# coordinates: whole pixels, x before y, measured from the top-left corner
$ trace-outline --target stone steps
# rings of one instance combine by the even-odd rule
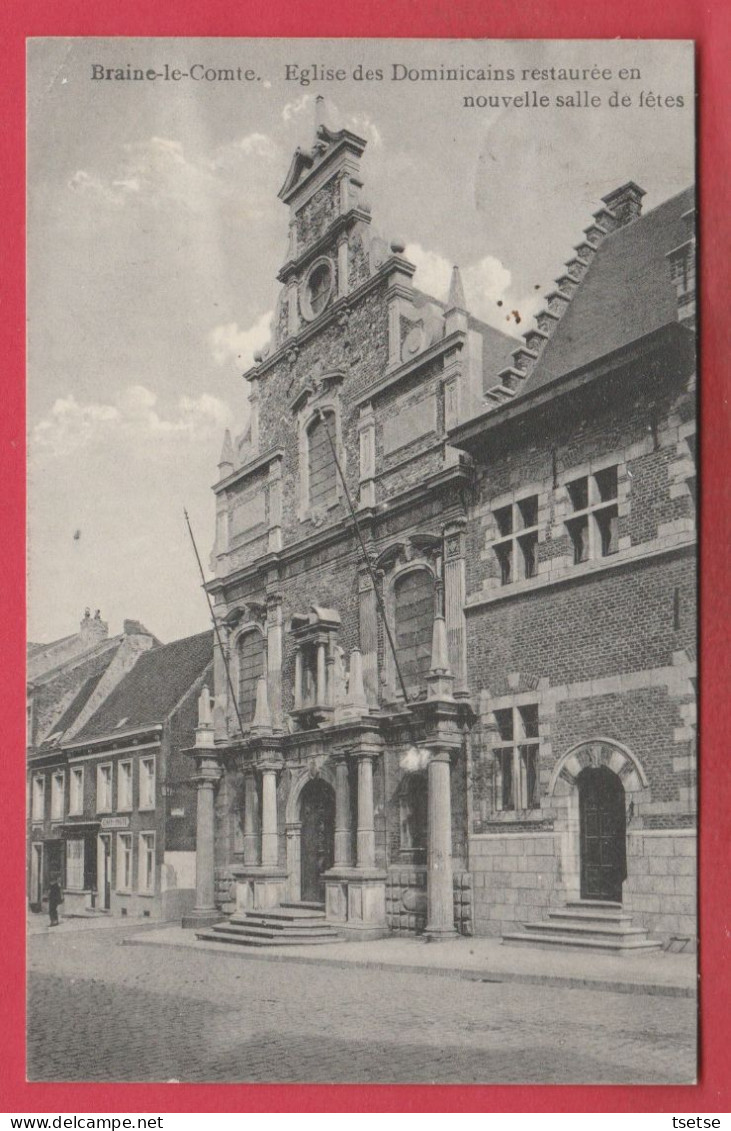
[[[663,947],[659,940],[649,939],[647,929],[631,926],[632,916],[622,910],[621,904],[604,901],[581,900],[568,902],[565,908],[549,911],[547,919],[524,924],[522,931],[510,932],[503,935],[503,942],[508,945],[539,947],[543,949],[579,949],[614,954],[655,952]]]
[[[226,942],[246,946],[259,946],[314,945],[343,941],[337,931],[327,922],[321,904],[302,904],[286,903],[270,910],[233,915],[228,919],[211,927],[196,932],[196,938],[208,941]]]

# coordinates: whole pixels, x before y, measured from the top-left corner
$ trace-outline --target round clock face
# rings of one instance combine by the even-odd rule
[[[305,301],[303,305],[305,314],[311,319],[316,318],[325,308],[329,301],[333,286],[333,269],[329,260],[324,259],[318,261],[312,268],[306,280],[305,287]]]

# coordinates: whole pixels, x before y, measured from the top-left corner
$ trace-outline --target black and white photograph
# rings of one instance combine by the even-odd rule
[[[697,1081],[697,559],[695,78],[693,42],[679,40],[217,39],[30,38],[27,87],[28,209],[27,1078],[34,1082],[570,1084],[689,1084]]]

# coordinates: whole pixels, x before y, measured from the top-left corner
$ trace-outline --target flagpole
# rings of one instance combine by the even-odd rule
[[[183,507],[185,519],[199,569],[203,589],[206,595],[211,618],[226,673],[228,686],[234,706],[240,732],[243,738],[243,728],[238,705],[231,678],[228,661],[223,645],[217,619],[214,613],[213,605],[207,587],[201,560],[193,533],[187,509]]]

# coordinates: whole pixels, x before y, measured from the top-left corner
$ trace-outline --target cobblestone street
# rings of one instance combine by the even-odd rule
[[[686,1083],[695,1076],[695,1005],[688,999],[499,983],[374,970],[251,960],[203,952],[118,944],[141,929],[137,926],[34,934],[29,941],[28,1075],[31,1080],[331,1082],[548,1083]]]

